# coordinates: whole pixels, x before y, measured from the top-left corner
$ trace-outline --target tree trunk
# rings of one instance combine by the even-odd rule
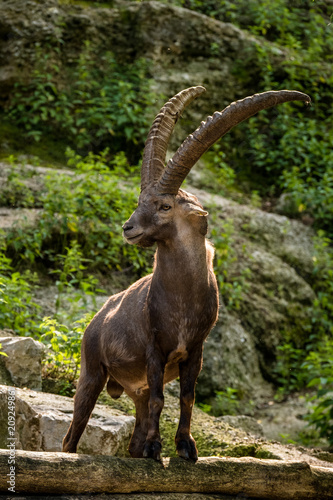
[[[196,464],[178,458],[164,459],[162,464],[149,459],[137,459],[71,454],[56,452],[35,452],[16,450],[15,455],[15,464],[12,463],[13,453],[6,450],[0,450],[0,492],[8,494],[8,489],[14,481],[14,492],[22,494],[70,494],[103,493],[160,492],[195,493],[217,493],[233,495],[242,495],[249,498],[280,499],[314,499],[318,500],[333,499],[333,468],[311,466],[304,462],[286,462],[278,460],[262,460],[249,457],[243,458],[200,458]]]

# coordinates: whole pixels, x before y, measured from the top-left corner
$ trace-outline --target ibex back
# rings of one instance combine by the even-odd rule
[[[126,290],[110,298],[89,324],[83,337],[81,353],[81,371],[75,398],[73,420],[63,442],[63,451],[74,452],[99,395],[105,385],[111,397],[118,398],[124,390],[134,401],[136,408],[136,423],[129,447],[131,457],[150,457],[160,461],[161,447],[159,420],[164,403],[163,390],[165,384],[180,376],[180,420],[175,440],[178,456],[196,461],[198,456],[195,442],[190,432],[190,427],[196,381],[202,366],[203,343],[216,321],[218,312],[218,290],[213,268],[213,248],[206,239],[208,214],[196,198],[179,188],[192,167],[207,149],[234,126],[261,110],[286,101],[299,100],[311,102],[307,95],[294,91],[270,91],[235,102],[221,112],[217,112],[187,138],[165,167],[165,158],[168,142],[176,121],[187,105],[204,91],[204,87],[192,87],[181,92],[167,102],[155,119],[146,141],[141,172],[141,192],[137,208],[123,227],[123,234],[128,243],[147,247],[157,243],[153,273],[139,280]]]

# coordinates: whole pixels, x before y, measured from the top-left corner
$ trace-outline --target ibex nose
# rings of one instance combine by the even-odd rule
[[[124,231],[125,232],[130,230],[133,229],[133,225],[132,225],[127,222],[122,226],[122,228]]]

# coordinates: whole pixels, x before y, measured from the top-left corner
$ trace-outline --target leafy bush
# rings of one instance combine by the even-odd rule
[[[38,318],[39,306],[33,300],[32,291],[32,287],[37,285],[37,278],[30,271],[26,271],[22,274],[14,271],[11,265],[11,261],[1,250],[0,255],[0,329],[12,329],[18,334],[23,336],[34,335],[38,332]]]
[[[212,406],[211,413],[216,416],[225,415],[237,415],[240,405],[240,403],[237,390],[230,387],[227,387],[225,391],[217,391]]]
[[[309,94],[314,102],[307,110],[303,104],[287,104],[259,114],[239,126],[223,139],[222,145],[216,145],[214,153],[216,160],[215,177],[231,168],[235,171],[234,184],[241,185],[243,190],[256,190],[260,196],[278,197],[286,191],[295,210],[291,215],[314,220],[315,228],[324,229],[332,239],[333,215],[333,125],[328,111],[333,105],[332,84],[333,25],[330,16],[330,9],[326,1],[298,0],[294,2],[287,0],[239,0],[235,2],[228,0],[179,0],[178,4],[223,21],[231,22],[259,37],[260,41],[255,47],[249,47],[235,63],[234,76],[255,92],[287,88],[299,90]],[[229,176],[224,182],[228,186]]]
[[[287,193],[291,205],[295,207],[295,212],[290,215],[301,217],[306,214],[313,218],[316,228],[326,230],[328,235],[332,238],[333,200],[333,135],[330,131],[331,125],[323,120],[319,121],[309,117],[303,116],[303,113],[288,112],[289,105],[285,105],[273,121],[267,121],[267,115],[250,119],[246,127],[249,152],[242,151],[239,156],[241,162],[245,162],[247,154],[251,154],[251,167],[246,169],[246,175],[257,172],[256,178],[258,179],[258,172],[270,179],[273,185],[264,188],[266,192],[270,190],[272,194]],[[272,140],[277,144],[273,148],[268,147]]]
[[[126,245],[123,241],[121,227],[135,208],[138,194],[137,187],[133,189],[132,182],[139,187],[138,169],[129,166],[123,153],[119,153],[109,163],[108,167],[106,163],[107,151],[99,155],[90,154],[84,159],[70,151],[68,163],[76,172],[50,172],[45,178],[44,188],[35,195],[35,203],[42,204],[43,210],[40,215],[36,227],[21,229],[17,226],[8,234],[7,245],[16,265],[23,259],[31,264],[40,263],[58,269],[63,256],[72,245],[77,245],[85,266],[91,270],[115,269],[120,270],[129,266],[139,275],[149,269],[147,253],[135,246]]]
[[[215,253],[214,266],[219,287],[224,303],[228,309],[238,309],[245,293],[248,291],[250,274],[251,272],[249,268],[241,269],[237,269],[237,255],[231,244],[233,239],[234,228],[231,220],[225,220],[223,224],[223,230],[221,233],[221,226],[212,228],[210,236],[215,248]],[[212,219],[214,226],[214,213]],[[243,248],[244,253],[247,251]]]
[[[31,176],[31,172],[13,163],[7,190],[2,201],[26,206],[25,200],[29,199],[32,206],[43,205],[43,210],[34,228],[16,226],[6,234],[6,244],[3,240],[0,256],[0,328],[11,328],[21,335],[30,335],[44,342],[51,349],[47,359],[45,373],[50,376],[56,375],[64,380],[66,394],[79,371],[80,343],[84,328],[89,318],[79,319],[87,308],[87,298],[91,298],[89,309],[97,310],[95,295],[99,291],[97,276],[90,273],[98,271],[131,269],[136,276],[150,271],[150,253],[124,243],[121,234],[121,226],[135,208],[138,192],[131,185],[139,186],[138,167],[130,167],[123,152],[110,159],[108,150],[97,156],[91,153],[85,159],[69,150],[68,163],[75,171],[51,172],[45,176],[41,190],[25,192],[26,183],[15,184],[15,193],[11,192],[12,180]],[[38,279],[29,271],[19,272],[14,269],[26,262],[30,269],[35,263],[40,272],[42,263],[51,276],[56,276],[57,294],[54,305],[55,313],[52,318],[42,319],[39,306],[33,301],[33,287]],[[27,196],[21,197],[21,187]]]
[[[73,327],[69,327],[64,324],[60,324],[55,318],[45,317],[40,326],[41,333],[39,338],[48,348],[48,354],[44,362],[47,366],[48,377],[53,375],[65,377],[68,382],[74,382],[78,376],[80,369],[81,345],[82,337],[85,329],[94,314],[92,313],[86,315],[81,319],[76,321]]]
[[[197,11],[225,22],[230,22],[250,31],[256,35],[262,36],[281,45],[298,49],[305,49],[310,57],[316,56],[328,58],[332,56],[333,43],[330,22],[330,8],[325,0],[298,0],[291,2],[287,0],[238,0],[237,2],[229,0],[175,0],[179,5]]]
[[[309,353],[302,367],[308,375],[308,387],[314,387],[317,389],[316,393],[312,398],[314,403],[312,412],[306,418],[309,423],[319,430],[319,435],[327,439],[331,446],[333,446],[333,342],[332,338],[327,338],[322,343],[318,350]]]
[[[74,70],[65,82],[62,74],[66,72],[54,63],[50,54],[40,54],[29,83],[17,83],[15,91],[11,99],[9,110],[9,116],[16,124],[25,128],[27,136],[39,141],[44,134],[57,135],[82,152],[99,151],[108,145],[113,153],[126,149],[129,158],[138,160],[148,130],[147,111],[154,97],[150,91],[147,76],[147,66],[144,60],[139,60],[127,65],[118,63],[112,53],[101,54],[96,65],[96,57],[88,41],[78,60],[74,62]]]

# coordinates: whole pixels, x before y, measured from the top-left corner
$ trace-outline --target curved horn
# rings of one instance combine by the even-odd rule
[[[186,89],[177,94],[164,105],[156,117],[149,132],[145,145],[141,171],[141,191],[147,187],[150,183],[158,180],[165,167],[165,158],[168,144],[171,134],[178,119],[180,117],[186,106],[202,93],[205,92],[205,88],[201,86],[197,86]]]
[[[280,91],[271,91],[260,93],[232,103],[221,112],[216,112],[198,127],[193,134],[189,135],[166,165],[165,169],[161,174],[157,188],[160,193],[167,194],[177,194],[179,188],[192,167],[202,155],[206,151],[219,139],[235,126],[260,111],[285,102],[297,100],[304,101],[308,104],[312,101],[309,96],[303,93],[296,91],[282,90]]]

